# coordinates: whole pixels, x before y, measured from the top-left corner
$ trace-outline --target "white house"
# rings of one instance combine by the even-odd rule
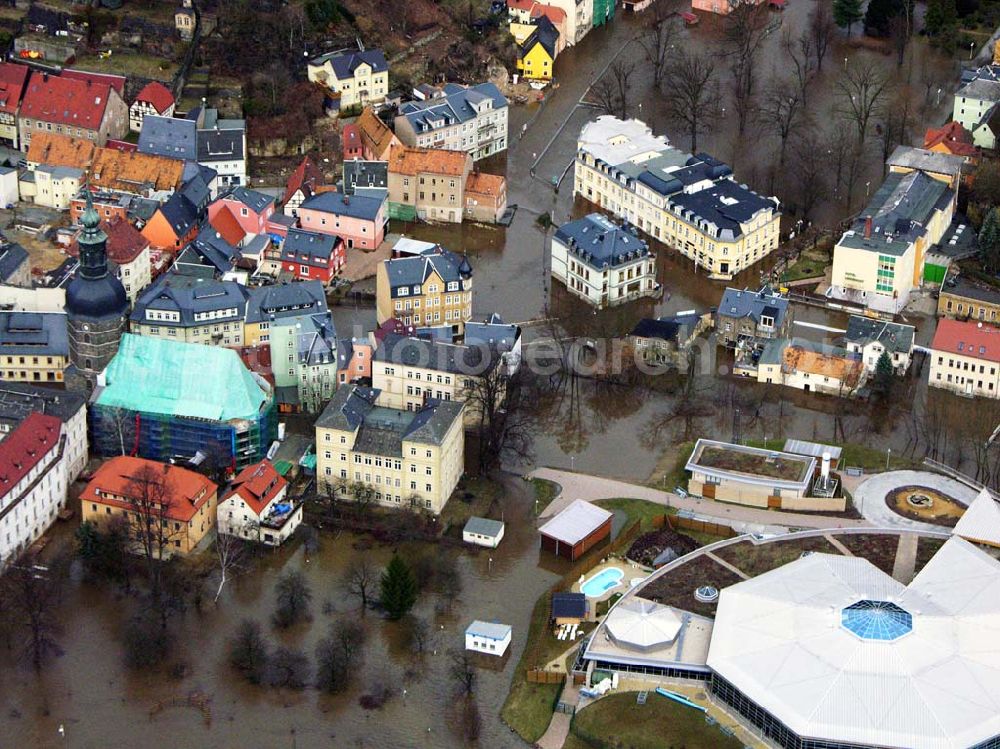
[[[66,504],[68,483],[64,428],[60,418],[34,411],[0,442],[0,566],[21,554],[44,533],[55,520],[58,513]]]
[[[17,170],[12,167],[0,167],[0,207],[5,208],[11,206],[18,201],[19,197],[18,178]]]
[[[511,643],[512,629],[510,625],[476,620],[465,630],[465,649],[499,657],[504,655]]]
[[[656,258],[649,250],[647,244],[628,228],[616,225],[601,214],[593,213],[585,217],[562,225],[555,234],[551,243],[551,270],[553,278],[563,283],[570,292],[599,308],[613,306],[644,297],[658,297],[663,290],[656,279]]]
[[[130,130],[134,132],[141,132],[144,118],[147,114],[164,117],[173,117],[175,109],[175,98],[168,88],[158,81],[150,81],[138,94],[129,108],[129,118]]]
[[[985,77],[976,77],[958,90],[954,95],[953,110],[953,120],[958,122],[972,134],[974,145],[986,149],[994,149],[997,140],[989,123],[995,113],[996,105],[1000,100],[1000,81]]]
[[[866,371],[870,374],[874,373],[878,362],[883,352],[888,352],[895,374],[904,374],[909,368],[914,343],[915,327],[857,315],[851,315],[845,337],[846,350],[850,353],[859,355]]]
[[[266,460],[248,466],[234,479],[232,487],[218,506],[217,519],[218,532],[271,546],[279,546],[292,535],[302,520],[302,505],[286,500],[287,482],[275,469],[270,461]]]
[[[472,516],[467,522],[463,530],[463,542],[490,548],[496,548],[504,536],[505,524],[500,521]]]

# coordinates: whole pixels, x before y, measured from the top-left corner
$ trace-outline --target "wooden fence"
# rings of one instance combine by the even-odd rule
[[[526,671],[526,681],[530,683],[553,684],[562,683],[567,674],[553,671],[548,671],[537,669],[530,669]]]
[[[681,529],[688,529],[719,536],[726,539],[734,537],[738,535],[731,526],[700,519],[681,516],[668,516],[667,521],[672,529],[676,530]]]

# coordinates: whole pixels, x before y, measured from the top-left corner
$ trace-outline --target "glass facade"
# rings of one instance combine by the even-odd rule
[[[862,600],[843,609],[841,618],[843,626],[857,636],[867,640],[892,641],[912,631],[912,617],[909,612],[890,602],[874,600]]]

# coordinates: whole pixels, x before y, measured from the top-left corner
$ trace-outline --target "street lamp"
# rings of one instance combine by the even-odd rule
[[[974,51],[975,41],[970,41],[970,55],[969,59],[972,60],[974,55]]]
[[[848,57],[845,57],[844,60],[845,70],[847,69],[848,65]]]
[[[866,182],[866,192],[865,194],[866,200],[868,199],[870,186],[870,181]]]
[[[891,448],[887,448],[886,467],[887,472],[889,469],[890,458],[891,452]]]
[[[937,90],[937,97],[935,106],[938,106],[940,103],[940,101],[942,90],[943,89],[939,88]]]

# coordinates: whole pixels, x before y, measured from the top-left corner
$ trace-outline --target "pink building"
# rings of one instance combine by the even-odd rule
[[[370,381],[372,373],[372,356],[374,348],[369,340],[362,338],[355,338],[351,339],[341,339],[338,343],[338,369],[337,378],[338,384],[353,383],[365,378]]]
[[[268,232],[268,223],[275,209],[275,198],[241,186],[220,197],[208,206],[208,213],[209,221],[214,227],[218,214],[224,209],[228,209],[245,234],[264,234]]]
[[[307,230],[341,237],[348,248],[358,248],[368,250],[376,249],[383,242],[387,221],[387,193],[383,190],[369,190],[367,194],[346,195],[342,193],[328,192],[317,194],[303,202],[298,209],[300,226]]]

